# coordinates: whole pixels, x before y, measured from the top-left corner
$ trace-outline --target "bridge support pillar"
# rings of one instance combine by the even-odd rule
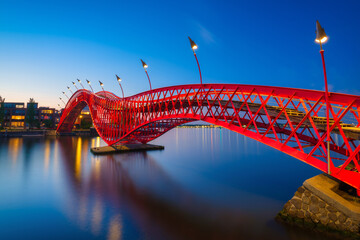
[[[344,183],[325,174],[321,174],[305,181],[301,187],[299,187],[292,199],[285,204],[282,211],[278,214],[277,219],[281,221],[302,227],[313,229],[317,231],[330,232],[337,235],[347,235],[353,237],[360,237],[359,231],[360,229],[360,199],[357,195],[357,191]]]

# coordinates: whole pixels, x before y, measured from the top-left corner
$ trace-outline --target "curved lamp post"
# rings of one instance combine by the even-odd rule
[[[146,69],[148,68],[148,65],[141,59],[140,59],[142,63],[142,65],[146,73],[148,80],[149,80],[150,90],[152,90],[150,78]]]
[[[75,82],[72,82],[76,89],[79,90],[76,85]]]
[[[122,79],[119,77],[117,77],[119,76],[115,74],[116,77],[118,82],[121,89],[123,98],[124,98],[124,93],[121,83]]]
[[[316,22],[316,37],[315,41],[320,44],[320,52],[322,59],[324,75],[325,87],[325,95],[326,105],[327,131],[327,156],[328,170],[328,174],[330,174],[330,136],[329,117],[329,97],[327,79],[327,78],[324,55],[324,51],[322,48],[322,44],[326,42],[328,39],[327,35],[326,35],[324,30],[321,26],[318,20]]]
[[[73,96],[73,92],[71,90],[69,86],[67,86],[68,89],[71,93]]]
[[[106,98],[107,98],[106,95],[106,93],[103,87],[103,83],[99,80],[99,83],[104,93],[105,97]]]
[[[66,104],[60,96],[59,98],[64,104],[65,106]],[[64,91],[63,93],[65,94]]]
[[[69,100],[69,98],[64,91],[62,92]]]
[[[83,85],[82,84],[80,79],[77,79],[77,80],[82,87],[84,89],[85,89]]]
[[[90,81],[86,79],[87,82],[90,87],[92,92],[94,92],[92,87]]]
[[[198,67],[199,71],[200,78],[200,82],[202,85],[202,76],[200,68],[199,62],[196,55],[195,51],[198,47],[194,41],[189,37],[188,38],[190,42],[191,48],[193,51]]]

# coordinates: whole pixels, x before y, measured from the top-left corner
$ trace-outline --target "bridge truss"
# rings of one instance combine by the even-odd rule
[[[189,122],[200,120],[226,128],[256,140],[296,158],[322,171],[327,173],[326,142],[326,115],[325,92],[318,91],[264,86],[233,84],[193,84],[168,87],[156,89],[125,98],[120,98],[109,92],[102,91],[95,94],[87,90],[82,89],[75,92],[68,102],[63,112],[57,131],[62,132],[70,132],[76,119],[84,107],[88,104],[94,126],[102,139],[110,145],[132,142],[146,143],[160,136],[174,127]],[[330,93],[329,99],[330,105],[330,128],[331,132],[330,151],[330,175],[360,190],[360,153],[360,96],[335,93]]]

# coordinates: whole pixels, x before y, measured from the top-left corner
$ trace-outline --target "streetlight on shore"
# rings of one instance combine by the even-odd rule
[[[68,89],[71,93],[73,96],[73,92],[71,90],[69,86],[67,86]]]
[[[64,104],[65,106],[66,104],[60,96],[59,98]],[[63,93],[65,94],[64,91]]]
[[[328,38],[324,30],[321,26],[318,20],[316,22],[316,37],[315,42],[319,43],[320,45],[320,52],[322,60],[323,66],[324,75],[325,87],[325,94],[326,108],[327,128],[327,154],[328,174],[332,173],[331,172],[330,169],[330,136],[329,115],[329,107],[330,109],[329,101],[329,97],[327,79],[327,78],[324,55],[324,51],[322,48],[322,44],[326,42]]]
[[[106,99],[106,93],[103,87],[104,84],[99,80],[99,83],[104,93]]]
[[[86,79],[87,82],[90,87],[92,92],[94,92],[92,87],[90,81]]]
[[[121,83],[122,79],[119,77],[117,77],[119,76],[115,74],[116,77],[118,82],[121,89],[123,98],[124,98],[124,93]]]
[[[80,79],[77,79],[77,80],[82,87],[84,89],[85,89],[83,85],[82,84]]]
[[[200,82],[202,85],[202,76],[200,68],[199,62],[196,55],[195,51],[198,47],[194,41],[189,37],[188,38],[190,42],[191,48],[193,51],[193,53],[195,57],[199,71],[200,78]]]
[[[76,85],[75,82],[72,81],[73,84],[77,90],[79,90]]]
[[[141,59],[140,58],[143,67],[147,76],[148,80],[149,80],[150,90],[152,90],[150,78],[147,71],[148,65]]]
[[[62,92],[69,100],[69,98],[64,91]]]

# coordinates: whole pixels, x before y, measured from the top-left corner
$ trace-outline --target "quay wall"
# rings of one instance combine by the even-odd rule
[[[303,227],[328,232],[334,232],[346,235],[350,235],[357,238],[360,237],[359,231],[360,229],[360,198],[351,193],[355,189],[351,189],[348,191],[342,190],[340,186],[344,183],[325,174],[321,174],[305,181],[303,185],[296,191],[294,195],[284,206],[282,210],[278,215],[278,219]]]

